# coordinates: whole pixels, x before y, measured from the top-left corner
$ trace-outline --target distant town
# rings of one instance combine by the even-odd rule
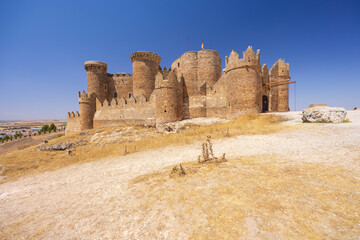
[[[66,125],[66,120],[37,120],[33,121],[1,121],[0,124],[0,141],[5,138],[10,138],[18,136],[26,136],[31,135],[40,131],[46,125],[51,126],[52,124],[55,125],[56,129],[64,128]]]

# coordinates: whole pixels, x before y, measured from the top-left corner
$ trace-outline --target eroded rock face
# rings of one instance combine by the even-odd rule
[[[59,143],[58,143],[51,145],[43,145],[39,146],[39,150],[42,151],[51,151],[55,150],[55,151],[59,150],[63,150],[73,147],[77,146],[76,145],[76,143],[70,142],[64,142],[66,143],[61,142]]]
[[[347,113],[345,109],[341,107],[311,107],[304,110],[303,111],[303,116],[302,118],[303,122],[313,122],[311,123],[321,122],[338,123],[343,122],[347,119],[346,118]]]

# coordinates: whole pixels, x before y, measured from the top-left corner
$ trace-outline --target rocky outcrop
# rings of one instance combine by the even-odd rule
[[[76,145],[76,143],[70,142],[66,142],[64,143],[60,142],[52,145],[43,145],[39,146],[39,150],[42,151],[54,151],[65,150],[69,148],[77,146]]]
[[[308,107],[308,108],[321,107],[327,107],[327,104],[310,104]]]
[[[340,107],[312,107],[305,109],[303,112],[303,116],[302,118],[303,122],[309,122],[314,123],[318,122],[323,123],[336,123],[345,122],[347,113],[345,109]]]

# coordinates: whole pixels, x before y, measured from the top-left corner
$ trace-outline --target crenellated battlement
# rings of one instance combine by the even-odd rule
[[[177,79],[177,75],[175,70],[171,70],[169,71],[164,71],[166,72],[160,71],[158,72],[155,77],[155,89],[164,88],[173,88],[180,89],[181,87],[182,77],[179,78],[181,79]]]
[[[131,97],[127,100],[124,98],[123,97],[119,98],[112,98],[112,100],[110,102],[106,100],[105,99],[102,103],[97,97],[96,100],[96,110],[100,110],[106,108],[123,108],[136,107],[138,106],[150,104],[150,101],[143,95],[142,95],[136,99],[133,96]]]
[[[133,75],[129,73],[119,72],[121,73],[108,73],[108,77],[130,77]]]
[[[172,70],[171,71],[171,67],[167,70],[168,69],[164,66],[163,70],[159,65],[159,71],[157,72],[161,72],[164,78],[168,78],[167,77]]]
[[[94,98],[95,94],[91,94],[91,96],[90,96],[83,90],[81,93],[80,91],[78,92],[79,102],[90,102],[94,100]]]
[[[161,57],[155,53],[144,51],[139,51],[130,55],[130,58],[132,62],[140,60],[150,60],[156,62],[157,66],[159,63],[160,65]]]
[[[77,113],[72,112],[68,112],[68,117],[67,115],[69,121],[70,118],[71,119],[75,119],[80,117],[80,115],[78,111],[75,112]]]
[[[225,68],[223,72],[226,73],[231,70],[239,68],[247,67],[251,67],[257,69],[255,70],[260,70],[261,67],[260,62],[260,50],[258,49],[256,55],[251,46],[249,46],[246,51],[243,52],[243,58],[239,59],[239,54],[234,50],[233,49],[229,56],[230,57],[226,56],[225,61]]]

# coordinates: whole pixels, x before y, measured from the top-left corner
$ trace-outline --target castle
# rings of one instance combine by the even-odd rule
[[[260,49],[255,53],[250,45],[243,54],[243,58],[239,59],[239,54],[233,50],[225,60],[225,67],[221,72],[221,60],[218,52],[213,50],[190,51],[185,53],[172,63],[169,69],[159,67],[161,59],[156,53],[142,51],[133,53],[130,57],[133,65],[133,74],[125,73],[107,73],[107,63],[95,61],[85,61],[85,68],[87,72],[87,92],[79,92],[79,112],[68,113],[66,133],[81,131],[89,129],[131,124],[138,125],[156,125],[190,118],[205,117],[217,117],[231,119],[249,113],[257,113],[270,111],[283,112],[289,110],[288,102],[289,64],[279,59],[269,71],[267,65],[260,66]]]

